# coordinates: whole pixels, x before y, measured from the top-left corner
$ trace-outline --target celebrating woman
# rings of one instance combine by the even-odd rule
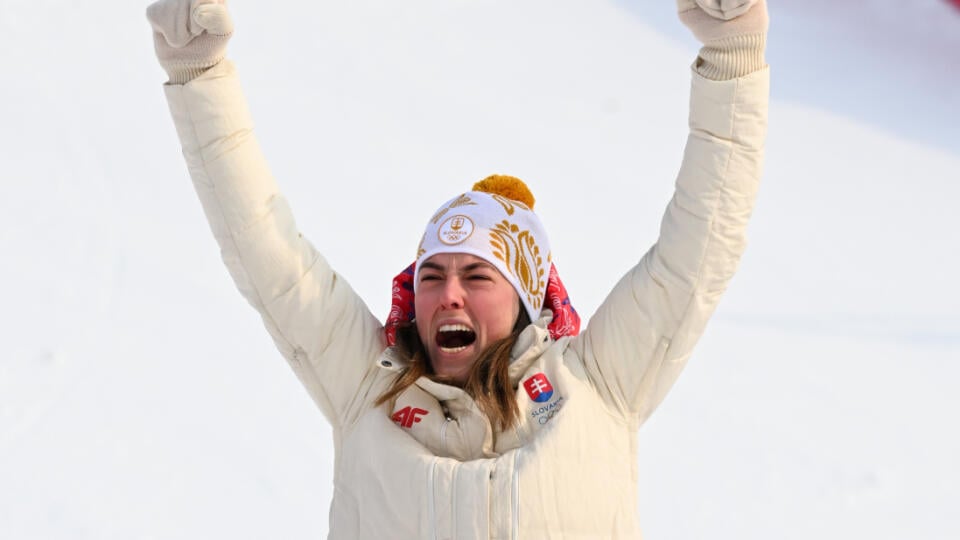
[[[703,44],[692,68],[690,135],[657,243],[624,275],[583,329],[560,279],[532,194],[518,178],[496,175],[451,194],[410,241],[413,263],[393,279],[393,309],[382,323],[299,232],[258,147],[233,63],[223,58],[233,28],[225,3],[211,0],[161,0],[148,8],[158,56],[170,79],[164,88],[193,182],[225,262],[240,291],[259,313],[279,349],[333,427],[336,460],[330,538],[640,538],[637,516],[637,432],[677,378],[737,267],[760,176],[766,127],[769,75],[764,59],[767,14],[764,0],[678,0],[679,17]]]

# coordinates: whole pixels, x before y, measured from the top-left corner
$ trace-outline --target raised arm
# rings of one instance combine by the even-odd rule
[[[233,27],[225,3],[211,0],[162,0],[151,5],[146,12],[153,28],[157,54],[170,79],[164,88],[192,180],[227,268],[243,296],[259,312],[271,336],[304,385],[335,427],[340,425],[348,405],[365,374],[383,348],[382,327],[349,285],[330,268],[324,259],[298,231],[290,209],[273,178],[253,134],[252,122],[232,64],[223,57]]]
[[[765,0],[678,0],[681,19],[704,44],[694,64],[689,117],[690,130],[673,197],[662,219],[659,240],[617,284],[574,344],[590,381],[612,408],[641,423],[659,404],[680,373],[736,269],[745,246],[745,233],[760,179],[767,119],[769,77],[763,54],[768,23]]]

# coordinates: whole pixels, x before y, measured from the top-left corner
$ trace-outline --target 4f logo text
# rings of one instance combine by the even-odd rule
[[[421,422],[423,416],[427,415],[429,411],[422,409],[408,406],[393,413],[391,419],[400,426],[404,428],[410,428],[414,425],[412,424]]]

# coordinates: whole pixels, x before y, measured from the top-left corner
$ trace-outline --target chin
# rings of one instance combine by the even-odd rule
[[[450,362],[433,362],[433,370],[437,378],[462,384],[466,382],[472,367],[477,357],[471,356],[472,357],[460,359]]]

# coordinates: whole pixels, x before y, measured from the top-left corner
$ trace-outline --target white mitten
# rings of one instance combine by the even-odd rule
[[[227,43],[233,32],[233,24],[224,0],[160,0],[147,7],[147,17],[154,31],[154,41],[156,53],[161,65],[168,75],[170,84],[185,84],[219,62],[224,58]]]
[[[678,10],[681,13],[698,8],[715,18],[723,20],[729,20],[739,16],[748,11],[758,0],[677,0]]]
[[[763,68],[766,64],[764,58],[766,35],[769,25],[769,19],[765,0],[677,0],[680,19],[704,45],[700,52],[695,68],[702,76],[716,80],[724,80],[740,77]]]

